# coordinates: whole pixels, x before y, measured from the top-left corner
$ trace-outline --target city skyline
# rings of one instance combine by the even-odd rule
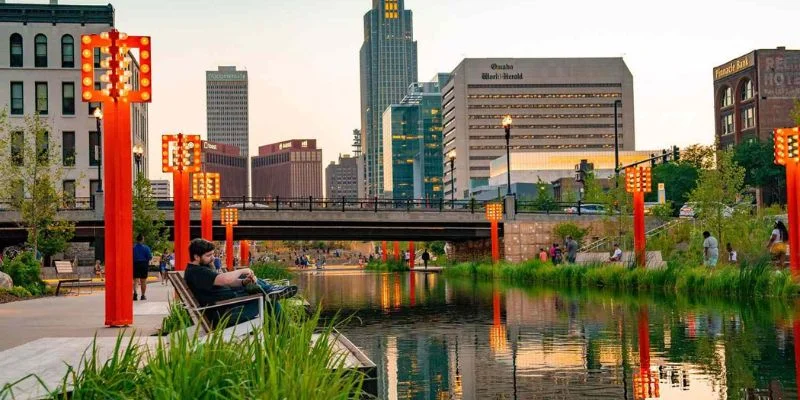
[[[419,44],[419,77],[452,71],[465,57],[623,57],[635,79],[637,148],[665,148],[673,144],[712,143],[714,135],[712,68],[756,49],[784,46],[788,49],[800,49],[800,41],[789,25],[745,18],[749,15],[776,15],[800,11],[800,3],[772,0],[741,6],[716,0],[702,5],[681,1],[653,11],[647,5],[631,1],[619,2],[616,7],[588,2],[573,4],[501,4],[488,7],[476,0],[427,2],[419,0],[406,0],[405,8],[414,11],[414,36]],[[350,153],[351,131],[360,126],[358,50],[363,41],[363,14],[372,6],[369,0],[342,0],[333,7],[320,0],[311,0],[289,3],[233,1],[220,11],[196,2],[114,1],[118,29],[126,32],[147,33],[153,35],[154,73],[154,96],[151,108],[151,136],[180,130],[205,135],[204,73],[221,65],[236,65],[250,72],[251,90],[250,156],[255,154],[259,145],[300,137],[315,137],[324,151],[324,166],[341,153]],[[159,179],[157,149],[151,149],[151,178]],[[60,4],[103,4],[107,1],[61,1]],[[257,51],[244,43],[257,37]],[[746,29],[732,29],[745,23],[736,21],[747,21]],[[561,15],[565,18],[542,18],[546,15]]]

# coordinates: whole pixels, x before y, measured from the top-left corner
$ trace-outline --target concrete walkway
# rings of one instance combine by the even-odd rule
[[[109,328],[104,326],[105,298],[103,289],[94,288],[92,294],[66,295],[0,304],[0,352],[41,338],[74,337],[115,337],[122,331],[135,331],[141,335],[151,335],[159,328],[164,317],[168,312],[168,299],[171,286],[164,286],[157,282],[148,285],[147,294],[148,300],[134,302],[134,324],[127,328]],[[79,292],[76,287],[73,292]]]

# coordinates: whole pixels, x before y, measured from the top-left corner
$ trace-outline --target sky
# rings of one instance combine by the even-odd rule
[[[636,148],[649,150],[697,143],[712,144],[714,135],[712,68],[756,49],[782,46],[800,50],[800,38],[795,21],[800,12],[800,0],[676,0],[664,3],[644,0],[593,1],[469,0],[405,0],[405,7],[413,11],[414,36],[418,43],[419,80],[427,80],[439,72],[451,72],[463,58],[510,57],[623,57],[634,78]],[[352,130],[360,127],[359,49],[363,41],[363,16],[371,6],[372,0],[116,0],[116,28],[132,35],[152,35],[153,73],[153,101],[150,107],[150,178],[160,179],[160,134],[171,132],[198,133],[205,138],[205,71],[229,64],[249,72],[250,155],[256,154],[258,146],[294,138],[315,138],[323,151],[323,168],[343,153],[351,152]],[[104,0],[59,1],[63,4],[106,4]]]

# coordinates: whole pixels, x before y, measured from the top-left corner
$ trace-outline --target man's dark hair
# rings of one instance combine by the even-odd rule
[[[189,248],[189,253],[191,261],[193,261],[195,256],[202,257],[202,255],[215,250],[215,247],[213,243],[202,238],[198,238],[191,241]]]
[[[144,241],[144,237],[143,234],[140,233],[136,238],[137,242],[142,242]]]
[[[711,236],[709,232],[708,231],[704,231],[702,235],[703,235],[704,238],[707,238]]]

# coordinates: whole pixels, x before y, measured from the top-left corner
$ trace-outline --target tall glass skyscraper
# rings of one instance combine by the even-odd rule
[[[368,196],[383,196],[383,125],[382,114],[389,105],[398,103],[406,95],[409,85],[417,81],[417,43],[413,39],[413,30],[412,11],[404,9],[404,0],[373,0],[372,9],[364,15],[364,40],[360,52],[361,106],[362,147],[365,160],[365,189]]]

